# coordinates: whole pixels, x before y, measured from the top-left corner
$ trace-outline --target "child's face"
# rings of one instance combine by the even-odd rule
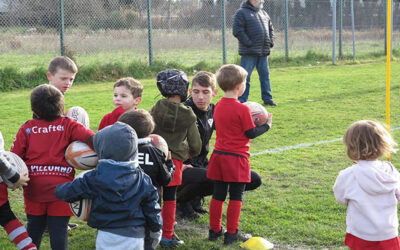
[[[140,97],[136,98],[133,98],[133,96],[130,90],[124,86],[119,86],[114,88],[114,95],[113,102],[116,108],[117,107],[123,106],[121,107],[126,111],[128,111],[132,110],[140,103],[141,99]]]
[[[59,67],[54,75],[50,72],[47,72],[47,77],[49,81],[49,84],[53,85],[63,93],[65,93],[72,85],[75,78],[76,73],[71,72],[60,68]]]
[[[243,81],[240,85],[239,83],[238,96],[241,96],[244,92],[246,88],[246,81]]]
[[[214,98],[217,94],[217,89],[212,90],[211,86],[209,87],[204,87],[199,84],[195,82],[192,83],[192,88],[189,90],[192,97],[194,103],[198,109],[205,111],[208,109],[209,105],[211,103],[213,96]]]

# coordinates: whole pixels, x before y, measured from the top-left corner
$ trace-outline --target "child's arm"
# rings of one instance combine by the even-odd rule
[[[145,176],[144,181],[148,181],[151,185],[147,186],[146,194],[141,204],[144,216],[145,216],[147,224],[152,232],[159,232],[162,228],[161,208],[158,202],[159,197],[158,196],[157,189],[151,184],[151,180],[149,176]]]
[[[200,154],[201,150],[202,143],[198,129],[195,122],[193,122],[189,128],[187,134],[187,139],[189,150],[189,157],[191,158],[196,156]]]
[[[5,155],[0,152],[0,174],[7,178],[10,182],[14,183],[14,185],[12,189],[14,190],[23,186],[28,186],[27,182],[29,181],[28,173],[22,173],[21,175],[14,170],[13,169],[9,161],[6,157]]]
[[[336,200],[341,204],[347,206],[348,202],[348,200],[346,197],[346,188],[347,186],[345,178],[343,178],[342,171],[341,171],[338,176],[333,187],[334,195]]]
[[[175,167],[172,160],[171,159],[167,159],[161,166],[160,173],[159,184],[163,186],[165,186],[169,184],[172,180],[173,175],[175,170]]]
[[[88,198],[92,198],[96,195],[90,184],[90,178],[94,178],[94,170],[92,171],[87,173],[80,178],[76,178],[73,182],[68,182],[57,186],[55,192],[55,196],[59,199],[68,202],[73,202],[82,199]]]
[[[245,134],[249,139],[253,139],[256,138],[256,137],[261,135],[269,130],[272,125],[272,114],[270,113],[268,113],[267,122],[264,124],[258,127],[253,128],[246,131],[245,130]]]

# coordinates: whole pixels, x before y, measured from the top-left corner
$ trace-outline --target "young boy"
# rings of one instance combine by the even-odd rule
[[[107,126],[115,123],[118,119],[124,112],[137,109],[137,105],[139,105],[142,99],[143,85],[137,80],[128,76],[127,78],[123,78],[118,80],[114,85],[114,95],[113,102],[116,108],[115,110],[110,113],[106,114],[102,119],[99,126],[98,130],[100,130]]]
[[[28,121],[22,125],[17,134],[11,150],[22,158],[28,167],[30,179],[29,188],[24,188],[24,193],[25,211],[27,215],[28,223],[27,230],[35,245],[39,247],[44,229],[47,223],[49,231],[51,248],[63,249],[67,249],[67,224],[72,214],[68,203],[58,200],[54,194],[55,187],[59,184],[72,181],[75,173],[73,167],[69,166],[64,157],[65,151],[68,145],[73,141],[80,140],[92,146],[93,132],[74,120],[62,116],[64,109],[64,96],[58,89],[51,85],[47,84],[43,84],[36,87],[31,94],[31,108],[36,118]]]
[[[201,153],[197,156],[185,161],[183,165],[182,184],[178,187],[177,196],[177,213],[180,217],[190,219],[198,218],[200,216],[196,213],[204,213],[208,212],[201,206],[201,199],[206,196],[213,194],[213,181],[206,177],[208,165],[209,142],[211,138],[214,128],[214,122],[213,118],[215,105],[211,102],[213,97],[217,95],[216,81],[214,73],[200,71],[192,78],[192,85],[189,91],[192,97],[183,104],[192,108],[197,118],[197,125],[200,135],[202,143]],[[257,188],[261,185],[261,177],[255,171],[251,171],[251,182],[246,184],[245,191],[253,190]]]
[[[49,79],[49,84],[52,85],[58,89],[64,94],[72,85],[76,75],[78,69],[74,61],[69,58],[65,56],[60,56],[53,59],[50,63],[48,68],[47,77],[48,81]]]
[[[3,227],[14,243],[19,249],[29,250],[36,250],[36,246],[33,244],[32,240],[29,236],[24,226],[16,217],[12,211],[8,199],[8,191],[6,185],[0,177],[0,225]],[[13,190],[27,185],[28,180],[29,181],[28,173],[19,174],[13,170],[11,165],[5,154],[3,154],[4,150],[4,141],[2,135],[0,131],[0,174],[5,177],[11,182],[14,183]]]
[[[181,103],[187,99],[189,81],[186,74],[182,71],[174,69],[169,69],[158,73],[157,78],[157,86],[161,93],[166,99],[161,99],[152,107],[151,112],[156,126],[155,127],[154,133],[162,136],[166,141],[171,152],[173,162],[175,166],[175,170],[173,178],[170,184],[163,188],[163,205],[162,209],[163,225],[163,235],[160,245],[167,247],[176,246],[184,242],[180,241],[174,233],[174,227],[176,207],[176,193],[177,187],[181,184],[182,172],[182,167],[183,161],[200,153],[201,147],[201,139],[196,124],[196,117],[191,108],[186,106]]]
[[[87,198],[92,200],[91,210],[88,221],[88,225],[98,229],[96,244],[96,249],[144,249],[145,226],[149,225],[151,232],[152,245],[154,249],[160,240],[162,224],[161,211],[158,201],[158,194],[149,177],[138,166],[138,145],[136,132],[128,124],[117,122],[97,132],[94,138],[94,148],[100,160],[97,168],[87,173],[81,178],[77,178],[73,182],[60,185],[56,188],[56,196],[64,201],[71,202]]]
[[[214,150],[210,158],[207,173],[207,178],[214,180],[214,190],[210,205],[209,213],[210,221],[209,240],[214,241],[224,234],[224,244],[229,244],[237,240],[248,240],[250,236],[246,236],[238,233],[238,228],[243,195],[246,184],[250,182],[250,172],[249,155],[250,139],[254,138],[268,131],[272,123],[272,114],[268,115],[267,123],[255,128],[249,109],[246,105],[240,103],[237,98],[242,95],[245,89],[245,82],[247,75],[246,70],[239,66],[235,65],[224,65],[217,71],[217,81],[220,88],[224,91],[224,95],[215,107],[214,115],[214,119],[216,131],[216,140]],[[227,233],[222,229],[221,224],[223,206],[228,190],[230,195],[226,218],[227,218]]]
[[[153,184],[157,189],[159,197],[159,203],[161,206],[161,187],[168,185],[171,181],[175,168],[171,159],[169,157],[166,161],[166,157],[162,151],[152,145],[151,140],[148,136],[153,132],[155,125],[152,116],[145,110],[139,109],[137,110],[128,111],[121,115],[118,121],[125,123],[132,127],[136,132],[138,136],[138,157],[139,165],[143,170],[151,179]],[[145,249],[153,249],[149,243],[151,242],[149,235],[149,228],[146,226]]]

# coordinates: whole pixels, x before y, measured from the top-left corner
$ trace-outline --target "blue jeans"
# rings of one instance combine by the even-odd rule
[[[240,102],[245,102],[248,100],[250,88],[250,81],[252,72],[255,66],[258,71],[261,88],[261,99],[265,102],[272,100],[271,89],[270,85],[269,72],[268,60],[267,56],[259,56],[261,57],[253,56],[242,56],[240,65],[249,73],[246,80],[246,87],[245,91],[242,96],[238,98]]]

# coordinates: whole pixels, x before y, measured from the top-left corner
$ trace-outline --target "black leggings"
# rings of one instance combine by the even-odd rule
[[[0,224],[3,228],[4,227],[11,221],[15,220],[16,218],[14,214],[11,209],[10,204],[9,206],[9,201],[8,201],[1,206],[0,207]]]
[[[213,199],[221,201],[225,201],[228,192],[229,190],[229,196],[230,200],[241,201],[242,201],[246,183],[230,182],[214,181],[214,186]]]
[[[177,202],[187,202],[192,200],[197,197],[203,197],[208,196],[213,194],[214,181],[211,180],[206,177],[207,169],[203,168],[193,167],[194,168],[189,168],[183,171],[182,180],[182,185],[178,186],[177,197]],[[259,187],[262,183],[261,178],[259,174],[251,170],[251,183],[245,183],[245,191],[253,190]]]
[[[33,242],[37,247],[39,249],[41,242],[43,233],[47,224],[49,232],[51,249],[54,250],[61,250],[68,249],[68,239],[67,230],[68,224],[70,217],[68,216],[55,216],[41,215],[39,216],[27,214],[28,223],[27,228],[28,233],[31,238]]]
[[[172,186],[168,187],[163,187],[163,200],[166,201],[175,201],[176,199],[177,187],[179,186]]]

